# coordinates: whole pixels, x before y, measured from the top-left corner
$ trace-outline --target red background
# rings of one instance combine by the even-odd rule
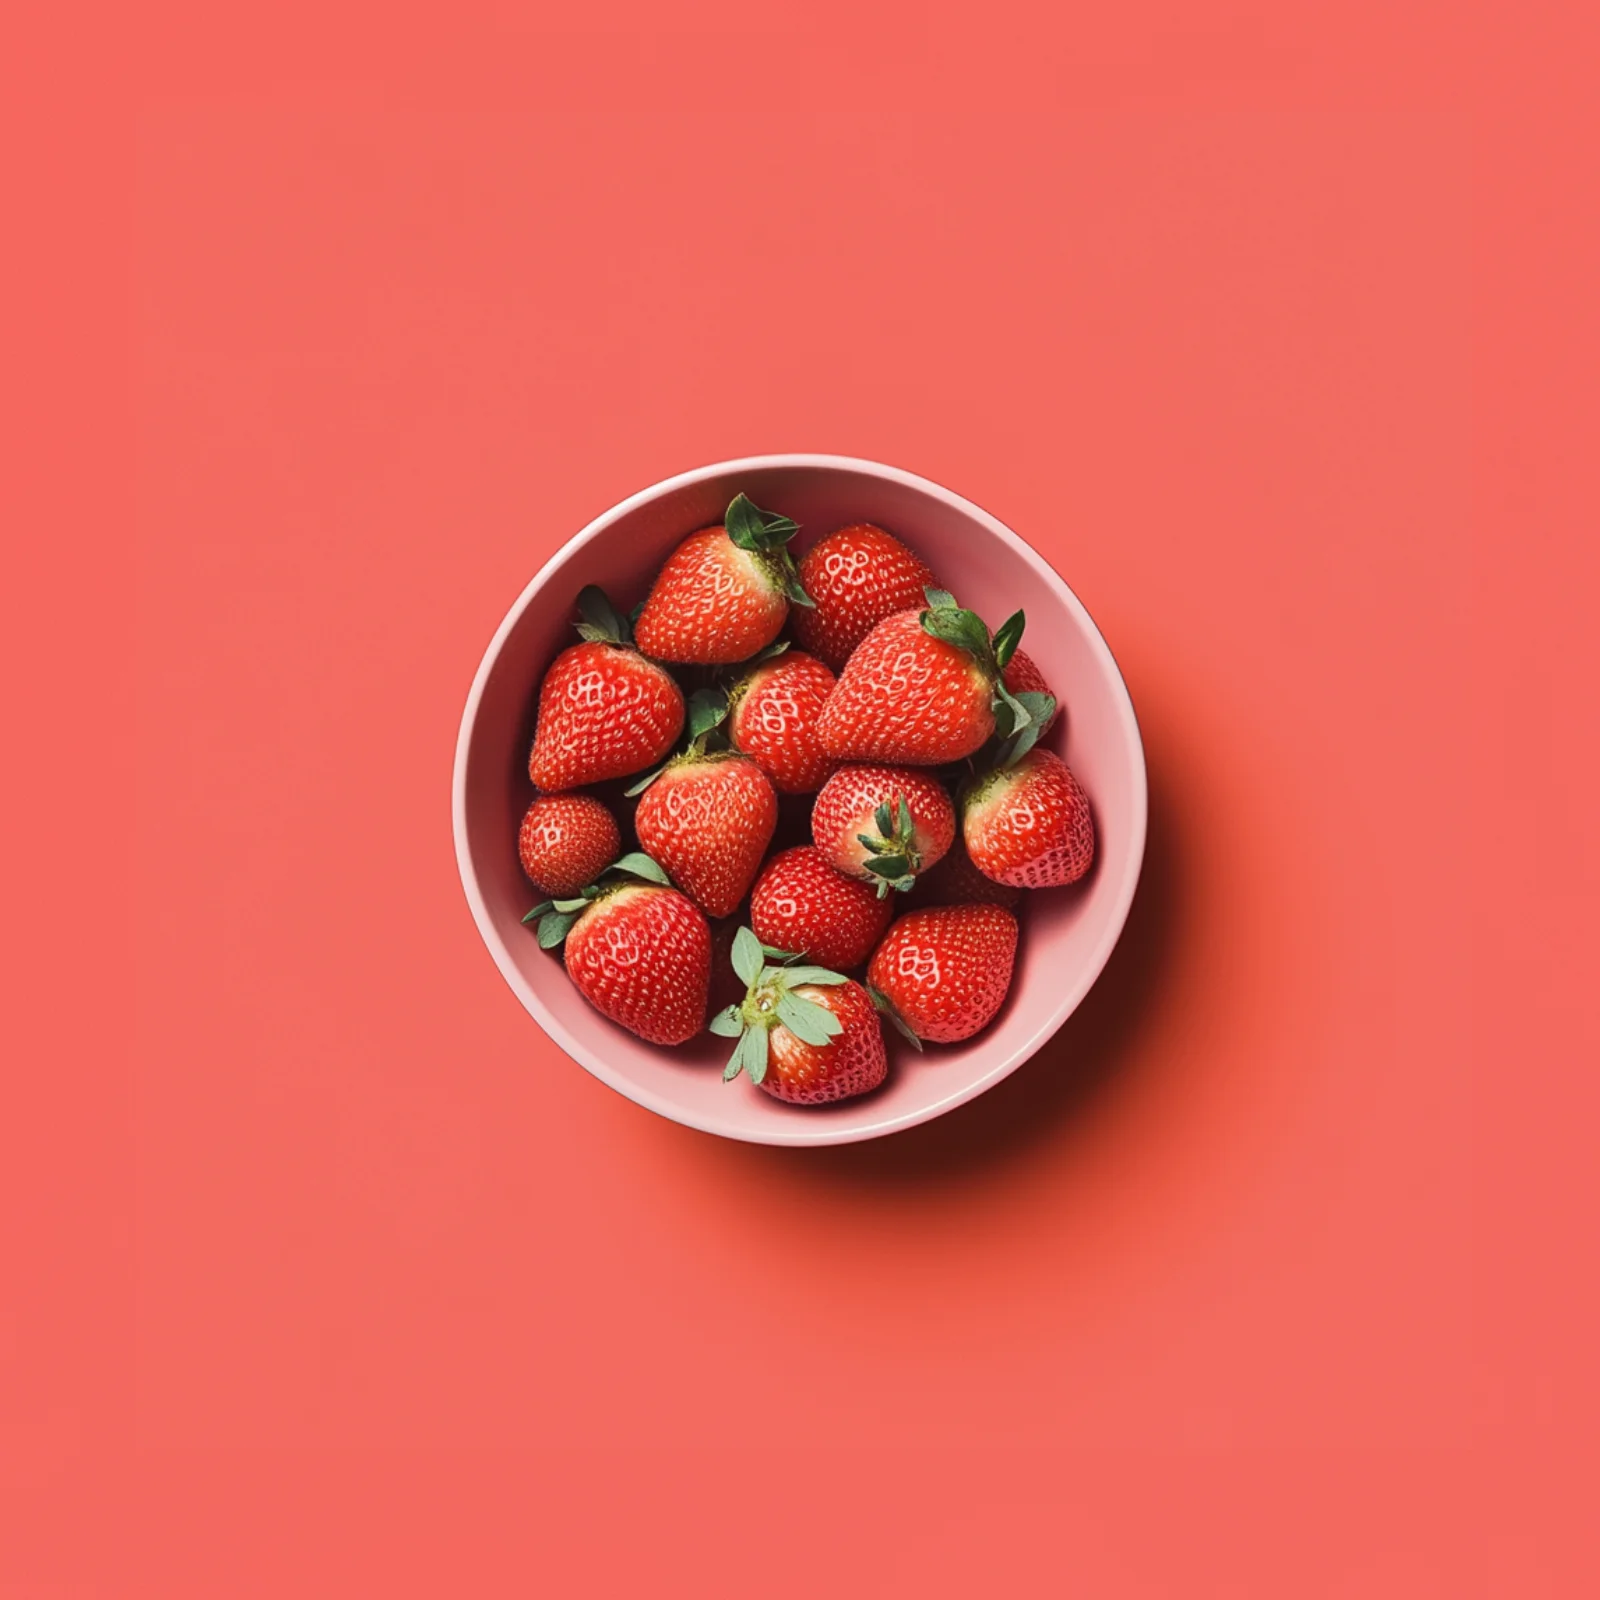
[[[1594,845],[1596,136],[1588,7],[1152,0],[1093,8],[774,6],[385,8],[41,7],[7,50],[7,537],[7,1108],[0,1122],[0,1591],[7,1595],[984,1594],[1401,1597],[1594,1594],[1600,1571],[1586,1530],[1596,1439]],[[619,496],[688,465],[774,448],[854,452],[925,472],[990,507],[1046,552],[1091,608],[1121,658],[1146,731],[1154,794],[1148,874],[1121,950],[1069,1030],[1071,1068],[1024,1071],[965,1112],[879,1145],[805,1154],[726,1145],[652,1118],[559,1057],[501,983],[470,925],[449,846],[448,771],[461,700],[501,612],[554,547]]]

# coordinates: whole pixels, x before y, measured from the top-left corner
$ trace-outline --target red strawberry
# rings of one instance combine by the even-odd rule
[[[578,625],[585,641],[559,653],[541,684],[535,737],[529,761],[529,774],[536,787],[546,792],[566,790],[637,772],[662,759],[676,741],[684,723],[685,707],[681,691],[668,673],[627,644],[627,625],[597,588],[588,587],[577,600],[585,620]]]
[[[911,912],[895,921],[870,962],[867,983],[887,1015],[912,1041],[955,1042],[968,1038],[987,1025],[1002,1004],[1010,984],[1018,935],[1017,920],[1011,912],[995,905],[978,904],[932,908]]]
[[[961,760],[977,751],[997,730],[1004,735],[1031,729],[1033,707],[1020,706],[999,681],[1023,631],[1023,612],[1012,614],[992,638],[977,614],[959,607],[949,594],[929,589],[927,609],[901,611],[877,624],[850,657],[822,714],[818,729],[823,748],[836,759],[888,761],[931,766]]]
[[[923,606],[925,588],[936,585],[933,574],[913,552],[891,535],[870,523],[847,526],[821,539],[799,562],[799,579],[814,602],[814,609],[796,612],[793,627],[802,645],[837,671],[876,624],[896,612]]]
[[[724,524],[693,533],[676,548],[660,571],[634,627],[639,647],[656,659],[684,663],[724,664],[747,660],[778,637],[792,602],[810,605],[785,545],[799,527],[789,519],[761,511],[741,494],[730,504]]]
[[[742,928],[734,941],[733,964],[748,987],[744,1001],[717,1014],[710,1023],[711,1032],[738,1039],[724,1075],[729,1081],[743,1071],[768,1094],[792,1104],[824,1104],[867,1092],[882,1083],[888,1071],[880,1023],[872,1001],[861,986],[821,966],[770,965],[754,933]]]
[[[917,874],[932,866],[949,849],[955,833],[955,811],[947,791],[931,775],[911,769],[851,764],[836,771],[819,792],[812,813],[813,841],[824,859],[839,872],[875,883],[881,896],[891,888],[909,890]]]
[[[663,870],[647,856],[635,852],[614,863],[600,883],[584,890],[581,896],[534,908],[523,921],[537,921],[539,946],[551,950],[565,941],[565,968],[578,990],[602,1015],[651,1043],[674,1046],[694,1036],[704,1024],[710,976],[711,935],[704,914],[684,895],[667,885]]]
[[[931,869],[918,878],[915,891],[915,904],[920,907],[966,904],[993,904],[1012,910],[1022,901],[1022,891],[987,878],[972,863],[959,833],[946,855]]]
[[[751,893],[750,923],[758,939],[767,946],[790,952],[830,968],[847,969],[864,963],[886,928],[892,911],[887,898],[880,898],[866,882],[838,873],[814,846],[803,846],[780,852],[766,864]]]
[[[980,871],[999,882],[1027,889],[1071,884],[1083,877],[1094,859],[1095,833],[1088,796],[1064,762],[1051,751],[1035,747],[1012,766],[999,768],[975,780],[964,797],[963,833],[968,852]]]
[[[817,742],[816,724],[836,679],[825,664],[802,652],[789,652],[759,664],[736,685],[730,694],[727,727],[732,744],[758,763],[780,793],[798,794],[816,792],[834,765]]]
[[[694,749],[670,762],[644,791],[635,814],[635,828],[641,845],[711,917],[729,916],[749,890],[778,821],[778,805],[772,787],[760,768],[746,757],[726,752],[712,755]]]
[[[1018,648],[1004,669],[1002,679],[1008,692],[1017,698],[1029,693],[1050,697],[1051,708],[1039,729],[1040,738],[1053,726],[1059,711],[1059,703],[1037,665],[1026,653]]]
[[[520,863],[533,885],[546,895],[568,897],[595,880],[621,852],[619,829],[610,811],[598,800],[586,794],[556,794],[537,797],[528,808],[521,825],[518,844]]]

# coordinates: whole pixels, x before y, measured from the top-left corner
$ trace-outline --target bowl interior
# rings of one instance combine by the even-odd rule
[[[1041,557],[976,507],[912,475],[845,459],[787,457],[726,464],[659,485],[601,517],[561,551],[526,590],[489,649],[464,720],[456,774],[456,834],[463,876],[481,931],[504,975],[530,1011],[568,1053],[615,1088],[664,1115],[713,1132],[767,1143],[826,1143],[868,1137],[918,1122],[971,1097],[1016,1067],[1069,1015],[1104,964],[1131,902],[1145,837],[1145,778],[1138,732],[1122,680],[1104,643],[1080,604]],[[890,1032],[891,1080],[874,1095],[829,1108],[789,1108],[741,1080],[725,1085],[719,1073],[730,1045],[709,1035],[674,1051],[646,1045],[596,1014],[568,982],[559,960],[541,952],[520,919],[537,897],[521,871],[514,848],[519,820],[533,794],[525,768],[540,677],[555,653],[576,638],[570,627],[574,598],[583,584],[598,583],[625,609],[642,598],[657,567],[679,538],[718,520],[737,491],[800,522],[796,551],[848,521],[878,522],[915,548],[959,599],[994,626],[1020,605],[1029,619],[1022,646],[1037,662],[1066,708],[1047,742],[1064,756],[1091,795],[1098,833],[1097,864],[1082,885],[1027,896],[1016,982],[999,1018],[973,1041],[914,1054]]]

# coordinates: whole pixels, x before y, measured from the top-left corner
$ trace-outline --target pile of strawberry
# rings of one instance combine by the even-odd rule
[[[797,564],[786,546],[799,527],[736,496],[722,524],[693,533],[674,550],[630,622],[593,586],[578,596],[580,642],[558,653],[542,681],[529,773],[538,792],[520,826],[519,859],[544,901],[527,914],[543,949],[562,948],[570,980],[600,1013],[649,1042],[670,1047],[708,1029],[737,1041],[725,1070],[792,1104],[823,1104],[876,1089],[889,1072],[880,1016],[915,1046],[966,1040],[992,1021],[1011,986],[1022,892],[1072,884],[1089,870],[1096,845],[1088,797],[1061,759],[1037,742],[1056,720],[1057,703],[1034,663],[1018,649],[1025,618],[1020,609],[993,632],[956,602],[914,553],[883,529],[858,523],[822,538]],[[810,796],[808,840],[767,855],[796,796]],[[638,849],[625,852],[618,816],[630,803]]]

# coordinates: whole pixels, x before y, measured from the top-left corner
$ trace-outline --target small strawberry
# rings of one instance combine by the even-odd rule
[[[971,756],[996,733],[1006,737],[1033,730],[1041,709],[1012,695],[1001,679],[1023,631],[1024,614],[1019,611],[1006,620],[992,638],[977,614],[959,607],[948,593],[929,589],[926,609],[901,611],[877,624],[849,658],[818,722],[823,749],[834,759],[884,761],[916,765],[939,765]]]
[[[711,917],[728,916],[748,892],[778,822],[778,803],[770,782],[754,761],[732,752],[708,753],[697,743],[651,778],[640,799],[633,823],[641,845],[665,868],[675,882]]]
[[[617,823],[605,805],[591,795],[561,793],[536,797],[526,812],[519,831],[518,849],[522,867],[535,888],[547,895],[568,897],[597,879],[606,866],[621,853],[621,841]]]
[[[710,977],[711,935],[704,915],[692,901],[669,885],[666,873],[648,856],[635,852],[622,857],[580,895],[537,906],[522,920],[536,923],[540,948],[553,949],[565,942],[565,969],[583,997],[610,1020],[651,1043],[675,1046],[694,1036],[704,1025]]]
[[[812,813],[813,842],[824,859],[839,872],[875,883],[880,897],[891,889],[908,890],[919,873],[928,869],[949,849],[955,833],[955,812],[949,796],[941,784],[929,774],[911,769],[874,765],[848,765],[837,770],[819,792]]]
[[[791,604],[810,605],[785,544],[799,528],[791,519],[760,511],[741,493],[729,505],[723,525],[704,528],[679,544],[660,571],[634,626],[639,648],[656,659],[681,663],[724,664],[745,661],[771,643],[782,629]]]
[[[819,660],[802,652],[789,652],[759,663],[736,684],[729,695],[727,729],[731,743],[758,763],[781,794],[815,793],[834,766],[818,744],[816,725],[835,681],[833,672]]]
[[[545,792],[562,791],[638,772],[663,758],[676,741],[684,723],[685,707],[681,690],[665,670],[628,645],[628,626],[599,589],[589,586],[578,596],[583,642],[559,653],[547,672],[540,689],[536,731],[529,762],[529,774],[536,787]]]
[[[822,966],[772,964],[754,933],[741,928],[733,945],[733,965],[748,988],[743,1002],[718,1013],[710,1023],[711,1032],[738,1040],[723,1076],[729,1081],[742,1071],[765,1092],[790,1104],[825,1104],[871,1091],[887,1076],[887,1061],[879,1020],[872,1001],[862,986]]]
[[[1020,700],[1030,694],[1049,698],[1051,709],[1039,727],[1038,736],[1042,737],[1054,724],[1059,711],[1059,702],[1037,665],[1027,653],[1018,648],[1004,669],[1002,679],[1008,692]]]
[[[921,1041],[948,1043],[967,1039],[989,1024],[1009,990],[1019,929],[1014,914],[996,905],[976,904],[932,908],[910,912],[896,921],[870,960],[867,985],[883,1014],[919,1049]]]
[[[750,924],[762,944],[791,952],[830,968],[847,969],[863,964],[884,932],[891,914],[890,904],[863,881],[837,872],[814,846],[801,846],[775,854],[763,869],[751,893]]]
[[[967,854],[962,837],[958,834],[946,855],[931,869],[918,878],[915,891],[915,903],[918,908],[965,904],[992,904],[1014,910],[1023,898],[1021,890],[990,879],[980,872]]]
[[[838,671],[875,625],[895,612],[922,606],[925,588],[936,585],[933,574],[919,558],[895,537],[870,523],[848,526],[824,537],[800,559],[799,576],[815,607],[795,614],[794,630],[802,646]]]
[[[1082,878],[1094,861],[1095,833],[1088,796],[1064,762],[1051,751],[1035,747],[1012,765],[1000,767],[975,779],[964,796],[963,834],[969,855],[981,872],[999,882],[1029,889],[1071,884]]]

